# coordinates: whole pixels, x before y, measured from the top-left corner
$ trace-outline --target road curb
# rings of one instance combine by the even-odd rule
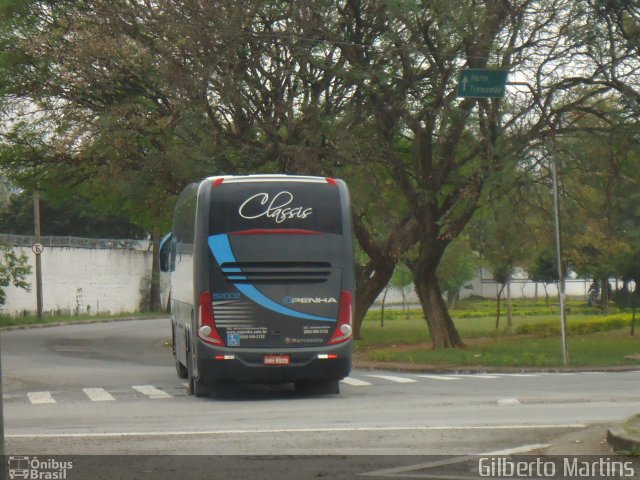
[[[609,428],[607,434],[607,442],[616,452],[623,453],[627,453],[632,452],[636,455],[640,450],[640,432],[637,427],[640,426],[640,415],[630,418],[625,424],[616,425]]]
[[[353,368],[364,370],[380,370],[413,373],[450,374],[479,374],[502,373],[522,374],[533,373],[568,373],[591,372],[625,372],[640,371],[640,366],[590,367],[548,367],[544,368],[540,367],[502,367],[480,366],[445,366],[423,365],[406,363],[388,362],[378,362],[354,359],[353,364]]]

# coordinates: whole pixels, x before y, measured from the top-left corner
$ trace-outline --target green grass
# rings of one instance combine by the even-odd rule
[[[559,367],[563,364],[559,333],[560,325],[557,305],[548,308],[544,301],[514,300],[513,328],[506,330],[506,316],[502,317],[499,331],[495,329],[495,301],[466,302],[450,312],[461,336],[467,345],[466,349],[452,349],[432,350],[430,346],[430,336],[421,310],[411,310],[407,319],[402,311],[392,310],[385,311],[385,326],[380,327],[380,310],[370,310],[362,326],[361,335],[363,339],[356,342],[356,352],[360,358],[377,361],[400,362],[438,366],[541,367]],[[588,307],[581,301],[569,301],[570,312],[567,325],[570,360],[570,365],[578,367],[604,367],[630,365],[640,365],[640,338],[629,336],[631,314],[611,306],[608,316],[599,310]]]
[[[137,312],[133,313],[128,313],[91,315],[45,314],[42,320],[33,315],[13,317],[9,316],[0,316],[0,327],[25,326],[43,324],[72,323],[86,323],[104,320],[112,320],[124,318],[143,318],[163,315],[162,313],[154,314],[147,312]]]
[[[558,367],[562,365],[562,356],[559,338],[517,337],[471,340],[465,349],[450,349],[432,350],[426,346],[416,346],[412,348],[379,348],[369,352],[366,356],[371,360],[387,362],[400,362],[438,366],[478,366],[501,367]],[[605,367],[631,365],[640,365],[640,358],[635,360],[624,358],[628,355],[637,355],[640,351],[640,338],[629,336],[626,332],[609,332],[596,334],[570,337],[568,342],[570,357],[570,365],[576,367]]]

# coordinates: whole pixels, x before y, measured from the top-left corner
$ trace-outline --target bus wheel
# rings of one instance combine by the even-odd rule
[[[188,386],[188,391],[189,395],[193,395],[197,397],[202,397],[210,395],[210,392],[205,382],[194,377],[192,365],[193,359],[189,355],[189,367],[187,368]]]
[[[316,394],[340,394],[340,386],[338,380],[333,379],[325,380],[299,380],[294,383],[296,391],[303,393]]]
[[[180,379],[186,379],[189,377],[188,370],[184,365],[177,360],[175,360],[175,365],[177,374]]]

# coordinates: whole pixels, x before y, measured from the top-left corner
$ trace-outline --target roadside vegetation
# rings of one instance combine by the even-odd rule
[[[362,339],[356,343],[356,358],[367,361],[408,363],[420,366],[442,368],[473,367],[553,368],[562,366],[562,355],[559,332],[560,326],[557,303],[551,302],[548,307],[545,301],[525,300],[513,300],[513,321],[511,327],[495,328],[496,301],[481,300],[464,302],[450,311],[456,327],[465,341],[466,349],[433,349],[429,333],[424,328],[425,321],[421,310],[386,310],[384,327],[380,323],[380,311],[371,309],[363,322]],[[606,314],[599,308],[588,307],[583,300],[570,300],[568,304],[570,312],[567,325],[570,367],[603,367],[640,365],[640,337],[630,335],[632,312],[611,305]]]
[[[90,323],[106,321],[111,321],[134,318],[156,318],[162,314],[146,312],[122,312],[124,313],[112,314],[108,313],[95,315],[83,314],[77,315],[61,313],[49,314],[45,313],[41,321],[37,316],[32,314],[19,316],[14,316],[0,315],[0,328],[7,327],[23,327],[37,325],[72,324],[73,323]]]

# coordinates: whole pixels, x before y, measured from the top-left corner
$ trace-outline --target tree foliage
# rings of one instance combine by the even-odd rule
[[[31,269],[28,263],[28,259],[25,254],[16,254],[14,250],[9,245],[0,244],[0,306],[6,303],[6,287],[11,285],[29,291],[30,285],[26,280],[27,276],[31,274]]]
[[[175,197],[184,184],[211,173],[237,174],[263,172],[299,173],[343,177],[351,184],[354,200],[354,230],[364,258],[357,268],[356,332],[366,311],[390,279],[399,260],[410,248],[416,248],[413,276],[435,347],[454,347],[463,345],[444,303],[436,271],[450,243],[461,234],[477,210],[485,206],[486,189],[507,171],[545,167],[541,153],[549,139],[576,128],[579,113],[594,108],[595,100],[611,89],[618,90],[632,110],[635,73],[628,68],[634,61],[635,35],[630,25],[638,11],[625,3],[625,16],[598,2],[559,0],[407,1],[347,0],[342,1],[202,2],[187,0],[99,0],[4,2],[0,27],[0,110],[8,120],[0,131],[4,140],[0,155],[2,167],[34,188],[43,177],[59,179],[59,185],[90,184],[103,200],[117,205],[156,239],[168,226]],[[527,78],[528,86],[515,86],[504,99],[457,99],[456,84],[460,68],[499,68],[509,70],[511,79]],[[612,44],[620,55],[612,59]]]
[[[458,300],[463,287],[478,274],[481,263],[478,253],[473,250],[471,244],[469,236],[463,233],[450,243],[445,252],[437,270],[437,277],[442,289],[446,296],[448,307],[453,306]]]

